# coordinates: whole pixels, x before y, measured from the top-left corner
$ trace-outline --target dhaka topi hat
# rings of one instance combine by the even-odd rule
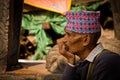
[[[100,18],[100,11],[86,11],[72,12],[68,11],[70,12],[66,12],[66,17],[67,21],[68,21],[66,26],[65,29],[68,30],[75,32],[82,33],[93,33],[100,32],[101,31],[100,20],[99,22]]]

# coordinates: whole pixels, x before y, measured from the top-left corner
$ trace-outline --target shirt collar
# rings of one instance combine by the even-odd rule
[[[87,57],[86,60],[90,61],[88,62],[93,62],[93,61],[97,54],[98,54],[104,49],[101,43],[99,43],[90,53]]]

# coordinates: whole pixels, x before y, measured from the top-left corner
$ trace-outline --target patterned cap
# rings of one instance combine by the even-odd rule
[[[66,13],[66,17],[68,21],[66,26],[65,29],[75,32],[82,33],[94,33],[102,31],[101,30],[100,21],[99,23],[100,17],[100,11],[81,11],[77,12],[68,12]]]

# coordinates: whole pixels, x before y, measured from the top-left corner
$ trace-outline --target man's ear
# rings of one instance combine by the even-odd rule
[[[90,39],[91,39],[89,34],[85,34],[84,38],[83,39],[83,46],[85,46],[89,45],[90,41]]]

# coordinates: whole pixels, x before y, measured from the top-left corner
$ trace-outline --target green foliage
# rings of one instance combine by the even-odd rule
[[[49,46],[47,45],[53,44],[53,42],[51,38],[52,37],[47,34],[46,33],[42,28],[42,23],[47,22],[49,22],[50,23],[53,30],[58,34],[64,35],[65,34],[64,29],[64,28],[66,24],[66,20],[65,16],[55,13],[47,11],[40,13],[36,13],[32,14],[34,13],[30,14],[32,13],[27,14],[23,14],[22,23],[22,28],[25,29],[29,30],[29,34],[34,34],[36,37],[37,49],[35,53],[35,54],[31,59],[35,60],[37,59],[41,59],[45,58],[46,55],[50,48],[48,48]]]

